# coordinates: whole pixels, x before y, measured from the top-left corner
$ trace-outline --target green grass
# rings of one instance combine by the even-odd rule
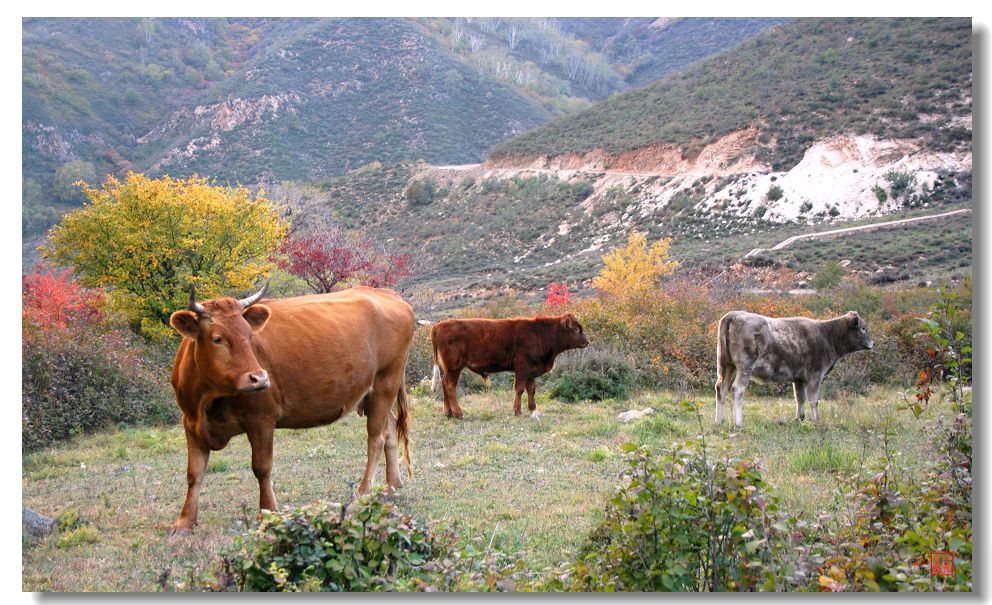
[[[893,452],[899,468],[913,469],[923,465],[918,444],[925,442],[923,422],[895,409],[900,395],[890,389],[876,389],[867,396],[848,396],[820,402],[821,423],[794,421],[794,404],[786,398],[746,396],[744,429],[736,432],[713,426],[711,395],[697,394],[703,417],[681,410],[672,393],[641,393],[630,401],[566,404],[538,394],[539,417],[513,417],[510,391],[463,395],[464,422],[446,419],[437,400],[414,398],[413,477],[396,497],[400,508],[419,518],[446,522],[464,537],[483,536],[505,552],[525,551],[527,567],[540,571],[570,560],[602,510],[607,496],[617,487],[623,459],[618,446],[629,441],[662,447],[699,432],[699,419],[710,443],[727,443],[740,455],[757,457],[785,508],[811,515],[840,512],[836,471],[867,472],[884,462],[878,430],[881,418],[894,416]],[[250,450],[244,437],[235,438],[225,451],[213,454],[201,496],[200,524],[191,536],[169,538],[166,531],[179,513],[185,493],[185,443],[180,426],[97,434],[24,456],[22,477],[23,505],[55,518],[68,509],[85,521],[82,531],[38,540],[26,539],[23,550],[23,590],[149,591],[157,589],[157,577],[168,568],[174,579],[188,577],[189,567],[205,565],[257,513],[257,484],[250,469]],[[279,505],[296,506],[322,499],[341,502],[360,478],[365,460],[364,420],[353,415],[336,424],[306,431],[279,431],[275,446],[274,484]],[[651,405],[658,411],[642,420],[622,424],[615,416],[622,411]],[[923,420],[933,420],[939,410],[931,407]],[[124,462],[116,454],[122,447],[129,453]],[[381,464],[377,481],[384,481]]]

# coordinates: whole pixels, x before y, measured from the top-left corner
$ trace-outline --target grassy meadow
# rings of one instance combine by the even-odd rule
[[[482,537],[504,552],[524,551],[529,569],[549,573],[575,554],[618,482],[623,459],[619,446],[626,441],[662,447],[699,432],[700,420],[709,442],[760,460],[767,480],[786,509],[815,517],[823,514],[840,515],[843,504],[836,472],[870,473],[884,465],[886,449],[880,433],[885,417],[892,417],[889,453],[897,479],[925,466],[926,425],[951,409],[934,404],[918,419],[897,408],[903,397],[895,387],[875,388],[864,396],[844,396],[820,402],[821,423],[797,422],[792,398],[746,395],[743,431],[714,427],[712,394],[699,392],[690,397],[701,405],[701,417],[679,406],[676,393],[642,391],[628,401],[570,404],[549,399],[538,390],[538,417],[513,417],[510,391],[462,395],[465,421],[446,420],[439,403],[418,387],[413,389],[413,477],[395,498],[399,508],[421,519],[444,522],[465,537]],[[167,571],[173,586],[233,542],[233,537],[256,519],[258,488],[250,468],[250,451],[245,437],[236,437],[224,451],[212,453],[201,497],[199,524],[190,536],[170,537],[167,530],[178,514],[185,494],[186,449],[180,425],[93,434],[23,456],[22,476],[23,505],[54,518],[72,510],[91,527],[41,538],[24,537],[22,573],[24,591],[154,591]],[[365,460],[365,419],[352,415],[333,425],[302,431],[278,431],[275,446],[274,483],[279,506],[299,506],[318,500],[343,501],[360,478]],[[625,424],[616,417],[619,411],[655,407],[655,414]],[[381,462],[376,484],[384,480]]]

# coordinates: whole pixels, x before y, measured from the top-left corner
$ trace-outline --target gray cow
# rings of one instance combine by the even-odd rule
[[[743,396],[750,379],[758,383],[793,383],[799,420],[804,419],[804,402],[810,401],[813,422],[818,420],[817,406],[821,382],[841,357],[852,352],[872,349],[874,344],[869,336],[866,321],[853,311],[831,320],[818,320],[800,317],[774,318],[742,311],[732,311],[722,317],[718,327],[717,347],[716,422],[723,423],[725,403],[728,391],[733,386],[734,423],[736,427],[742,426]]]

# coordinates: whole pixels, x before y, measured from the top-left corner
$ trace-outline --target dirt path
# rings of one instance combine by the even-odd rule
[[[562,173],[627,176],[643,178],[677,176],[672,174],[657,172],[636,172],[617,170],[590,170],[579,168],[575,169],[555,168],[534,168],[530,167],[512,168],[497,168],[486,168],[489,172],[497,172],[517,174],[529,172],[534,173],[558,175]],[[437,170],[466,171],[481,168],[483,164],[464,164],[462,165],[449,165],[432,167]]]
[[[829,231],[803,234],[790,237],[769,249],[761,248],[752,249],[742,258],[749,258],[764,252],[782,249],[797,241],[807,239],[816,239],[841,235],[853,232],[866,231],[911,223],[920,222],[964,214],[972,212],[970,208],[966,208],[930,215],[896,220],[839,229]]]

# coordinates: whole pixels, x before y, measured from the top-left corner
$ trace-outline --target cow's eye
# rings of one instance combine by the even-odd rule
[[[867,332],[867,328],[866,327],[862,327],[861,330],[864,334],[865,333]]]
[[[222,337],[218,336],[214,336],[211,341],[215,344],[221,344],[223,340]]]

